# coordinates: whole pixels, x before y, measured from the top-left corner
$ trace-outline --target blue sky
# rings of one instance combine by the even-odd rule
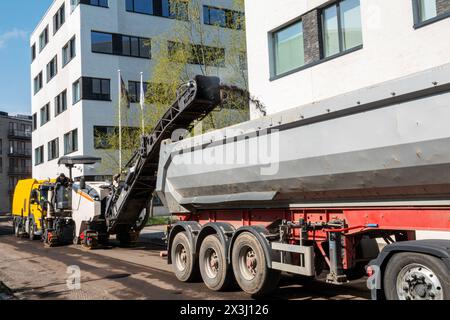
[[[12,113],[30,114],[31,110],[30,81],[30,58],[29,37],[42,16],[50,5],[53,0],[18,0],[10,1],[0,0],[0,111],[4,111]]]

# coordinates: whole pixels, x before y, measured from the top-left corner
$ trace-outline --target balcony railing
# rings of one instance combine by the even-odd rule
[[[9,151],[8,155],[12,157],[31,157],[32,153],[31,150],[23,150],[19,149],[17,150],[9,150]]]
[[[17,167],[11,168],[11,166],[8,170],[8,174],[11,175],[18,175],[27,176],[31,176],[32,171],[31,167]]]
[[[32,134],[31,131],[22,130],[14,129],[10,129],[8,133],[8,137],[11,138],[26,139],[28,140],[32,138]]]

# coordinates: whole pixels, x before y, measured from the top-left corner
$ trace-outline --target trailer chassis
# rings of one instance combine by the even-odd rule
[[[254,239],[262,249],[266,277],[277,278],[269,275],[284,272],[309,277],[314,277],[325,269],[328,269],[327,282],[339,285],[364,276],[368,267],[369,282],[373,283],[371,296],[375,299],[392,299],[396,295],[391,292],[386,296],[386,280],[385,271],[398,254],[407,252],[436,258],[441,264],[446,266],[444,277],[438,284],[420,280],[414,281],[406,277],[409,293],[404,295],[400,292],[399,299],[424,298],[431,299],[443,297],[448,298],[450,266],[450,241],[416,241],[415,234],[417,230],[441,231],[450,231],[450,207],[368,207],[350,208],[301,208],[279,209],[200,210],[196,213],[177,215],[181,221],[168,229],[168,262],[174,265],[175,272],[181,281],[189,281],[200,272],[206,285],[214,290],[221,290],[226,287],[210,285],[213,281],[208,278],[208,263],[226,270],[227,277],[232,277],[233,273],[242,289],[256,296],[270,292],[276,286],[277,280],[272,280],[257,287],[245,286],[251,277],[242,277],[242,265],[250,270],[250,274],[256,270],[255,265],[261,266],[261,261],[254,261],[255,252],[249,251],[247,259],[235,253],[237,239],[241,243],[244,238]],[[179,247],[186,246],[183,257],[188,263],[189,276],[179,277],[180,263],[176,263]],[[203,248],[206,238],[216,237],[222,248]],[[374,246],[374,240],[382,238],[388,245],[380,252]],[[203,258],[204,252],[213,252],[216,260]],[[175,245],[174,241],[181,232],[187,240],[183,242],[182,235]],[[240,266],[233,259],[243,259],[247,261]],[[223,255],[223,262],[217,256]],[[425,284],[432,288],[427,291]]]

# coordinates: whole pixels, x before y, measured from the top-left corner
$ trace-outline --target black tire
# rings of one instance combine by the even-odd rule
[[[73,245],[77,246],[81,244],[81,240],[80,240],[79,236],[77,236],[76,232],[76,228],[74,225],[73,232]]]
[[[223,291],[229,288],[232,282],[232,272],[230,266],[227,261],[225,253],[225,249],[222,245],[217,235],[210,235],[204,239],[201,245],[199,255],[199,267],[202,278],[206,286],[213,291]]]
[[[431,278],[436,278],[439,280],[440,284],[434,292],[441,294],[444,300],[450,300],[450,275],[448,269],[441,259],[432,256],[424,254],[406,252],[396,254],[390,259],[386,267],[383,280],[385,295],[387,300],[400,300],[401,298],[397,292],[397,282],[398,278],[402,278],[401,275],[402,271],[412,266],[422,266],[431,271],[433,275]],[[432,299],[427,293],[426,298]]]
[[[29,234],[29,239],[30,241],[34,241],[36,237],[35,234],[35,225],[32,219],[30,219],[28,220],[29,226],[29,231],[28,236]]]
[[[232,264],[233,270],[236,280],[243,291],[256,297],[264,296],[275,290],[280,280],[281,272],[268,268],[264,251],[262,246],[258,240],[252,233],[244,232],[237,237],[232,249]],[[250,262],[253,266],[248,266]]]
[[[15,218],[13,221],[14,221],[13,224],[14,233],[15,237],[19,238],[21,237],[20,228],[20,222],[19,220]]]
[[[195,258],[193,254],[193,250],[188,239],[186,232],[179,232],[175,237],[172,244],[171,249],[171,256],[173,268],[175,274],[178,280],[185,282],[191,282],[197,280],[199,273],[198,262]]]

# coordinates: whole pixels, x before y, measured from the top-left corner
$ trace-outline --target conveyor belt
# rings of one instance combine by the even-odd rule
[[[216,77],[197,76],[194,81],[189,82],[179,94],[177,101],[171,106],[155,127],[154,131],[150,135],[142,136],[141,147],[130,162],[134,164],[130,167],[124,186],[116,190],[109,200],[105,213],[109,234],[115,234],[135,231],[136,223],[142,211],[146,206],[156,187],[157,173],[159,160],[160,146],[163,140],[170,139],[175,130],[188,129],[193,121],[203,118],[221,103],[220,86],[220,79]]]

